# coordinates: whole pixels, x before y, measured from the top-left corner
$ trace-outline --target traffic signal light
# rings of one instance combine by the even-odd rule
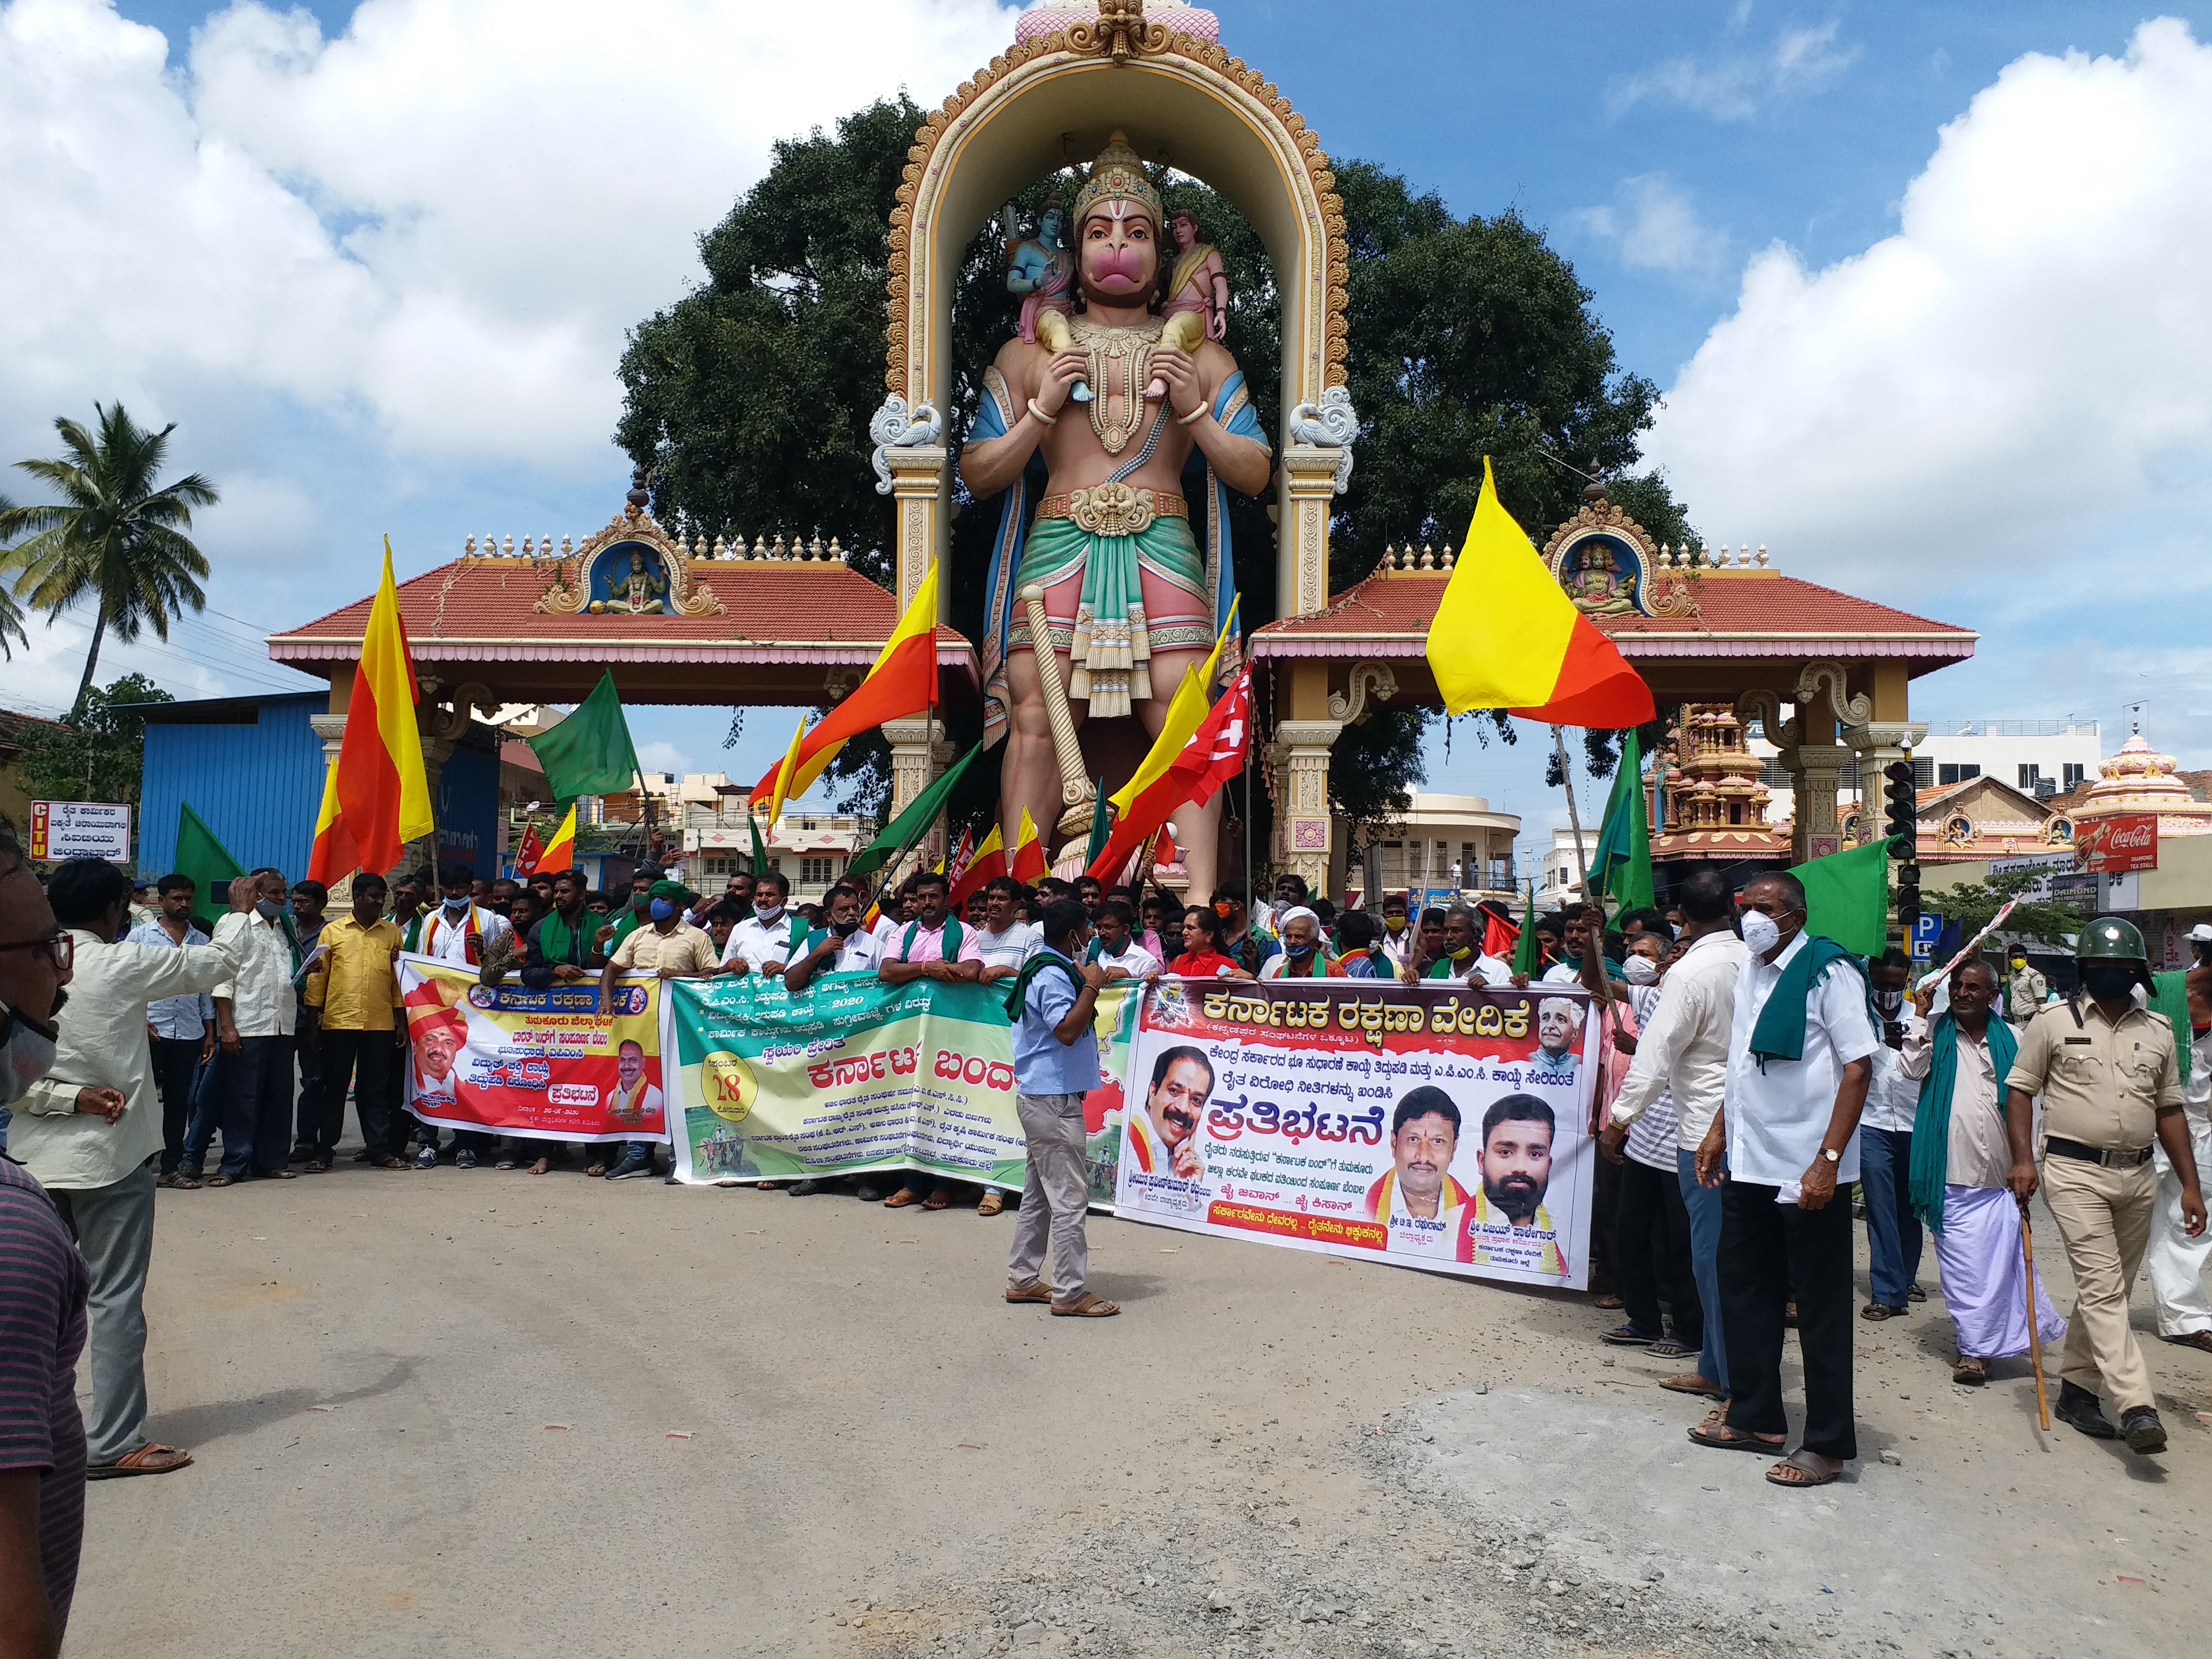
[[[1916,842],[1917,806],[1913,764],[1909,761],[1899,761],[1884,769],[1884,796],[1887,810],[1885,834],[1893,843],[1902,841],[1902,848],[1893,848],[1893,856],[1909,857]]]
[[[1899,883],[1896,893],[1896,908],[1899,925],[1908,940],[1911,938],[1913,927],[1921,910],[1918,881],[1919,872],[1917,865],[1909,863],[1899,866]]]

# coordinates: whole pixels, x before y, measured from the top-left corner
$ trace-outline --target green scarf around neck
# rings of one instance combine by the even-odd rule
[[[1880,1021],[1872,1010],[1870,990],[1856,957],[1832,940],[1809,933],[1804,935],[1805,944],[1781,969],[1780,977],[1758,1017],[1748,1046],[1763,1074],[1770,1060],[1802,1060],[1808,1000],[1823,973],[1839,962],[1860,975],[1862,993],[1868,998],[1869,1017],[1879,1030]]]
[[[1955,1094],[1958,1049],[1962,1037],[1948,1010],[1936,1018],[1931,1030],[1929,1072],[1921,1086],[1913,1127],[1909,1192],[1913,1211],[1934,1234],[1941,1236],[1948,1168],[1948,1135]],[[1991,1010],[1985,1035],[1994,1073],[2001,1091],[2017,1054],[2017,1039],[2008,1024]]]
[[[1031,954],[1020,968],[1005,1000],[1004,1007],[1010,1021],[1018,1023],[1023,1015],[1028,992],[1034,980],[1047,968],[1057,968],[1067,974],[1074,984],[1079,997],[1085,988],[1086,981],[1069,959],[1049,947],[1042,947]]]

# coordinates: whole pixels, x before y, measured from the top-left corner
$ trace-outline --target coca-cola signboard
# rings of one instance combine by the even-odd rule
[[[2158,833],[2156,814],[2122,814],[2078,827],[2075,846],[2081,870],[2094,872],[2115,874],[2157,869]]]

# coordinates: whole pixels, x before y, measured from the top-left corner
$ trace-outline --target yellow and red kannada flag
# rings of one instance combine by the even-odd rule
[[[326,763],[325,786],[315,828],[307,873],[309,878],[331,890],[360,864],[352,838],[347,834],[338,803],[337,763]]]
[[[1037,829],[1028,810],[1025,806],[1022,812],[1016,843],[1010,862],[1010,872],[1014,878],[1026,884],[1033,884],[1048,873],[1048,865]]]
[[[937,678],[935,631],[938,611],[938,569],[933,561],[865,680],[802,737],[795,738],[793,749],[763,776],[749,795],[750,803],[769,802],[771,827],[785,799],[803,796],[848,739],[892,720],[927,711],[934,702]]]
[[[418,692],[397,598],[387,536],[381,579],[372,608],[350,695],[343,740],[332,779],[337,810],[361,866],[380,873],[398,863],[405,842],[431,835],[435,826],[415,711]]]
[[[577,808],[575,803],[572,801],[560,826],[543,848],[536,862],[536,868],[555,876],[575,866],[575,853]]]
[[[1501,708],[1520,716],[1556,724],[1613,729],[1638,726],[1656,718],[1652,694],[1609,639],[1576,607],[1546,567],[1527,535],[1498,501],[1490,459],[1485,456],[1482,487],[1466,542],[1427,635],[1426,654],[1447,710],[1450,714]]]
[[[1008,864],[1000,827],[994,822],[982,842],[977,845],[965,867],[956,878],[947,902],[955,910],[969,895],[983,887],[991,879],[1008,873]]]

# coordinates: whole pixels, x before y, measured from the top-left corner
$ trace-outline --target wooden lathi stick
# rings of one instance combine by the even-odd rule
[[[2025,1277],[2025,1290],[2029,1346],[2040,1426],[2047,1433],[2051,1425],[2040,1351],[2041,1345],[2036,1296],[2036,1278],[2033,1257],[2028,1200],[2021,1197],[2019,1204]]]

